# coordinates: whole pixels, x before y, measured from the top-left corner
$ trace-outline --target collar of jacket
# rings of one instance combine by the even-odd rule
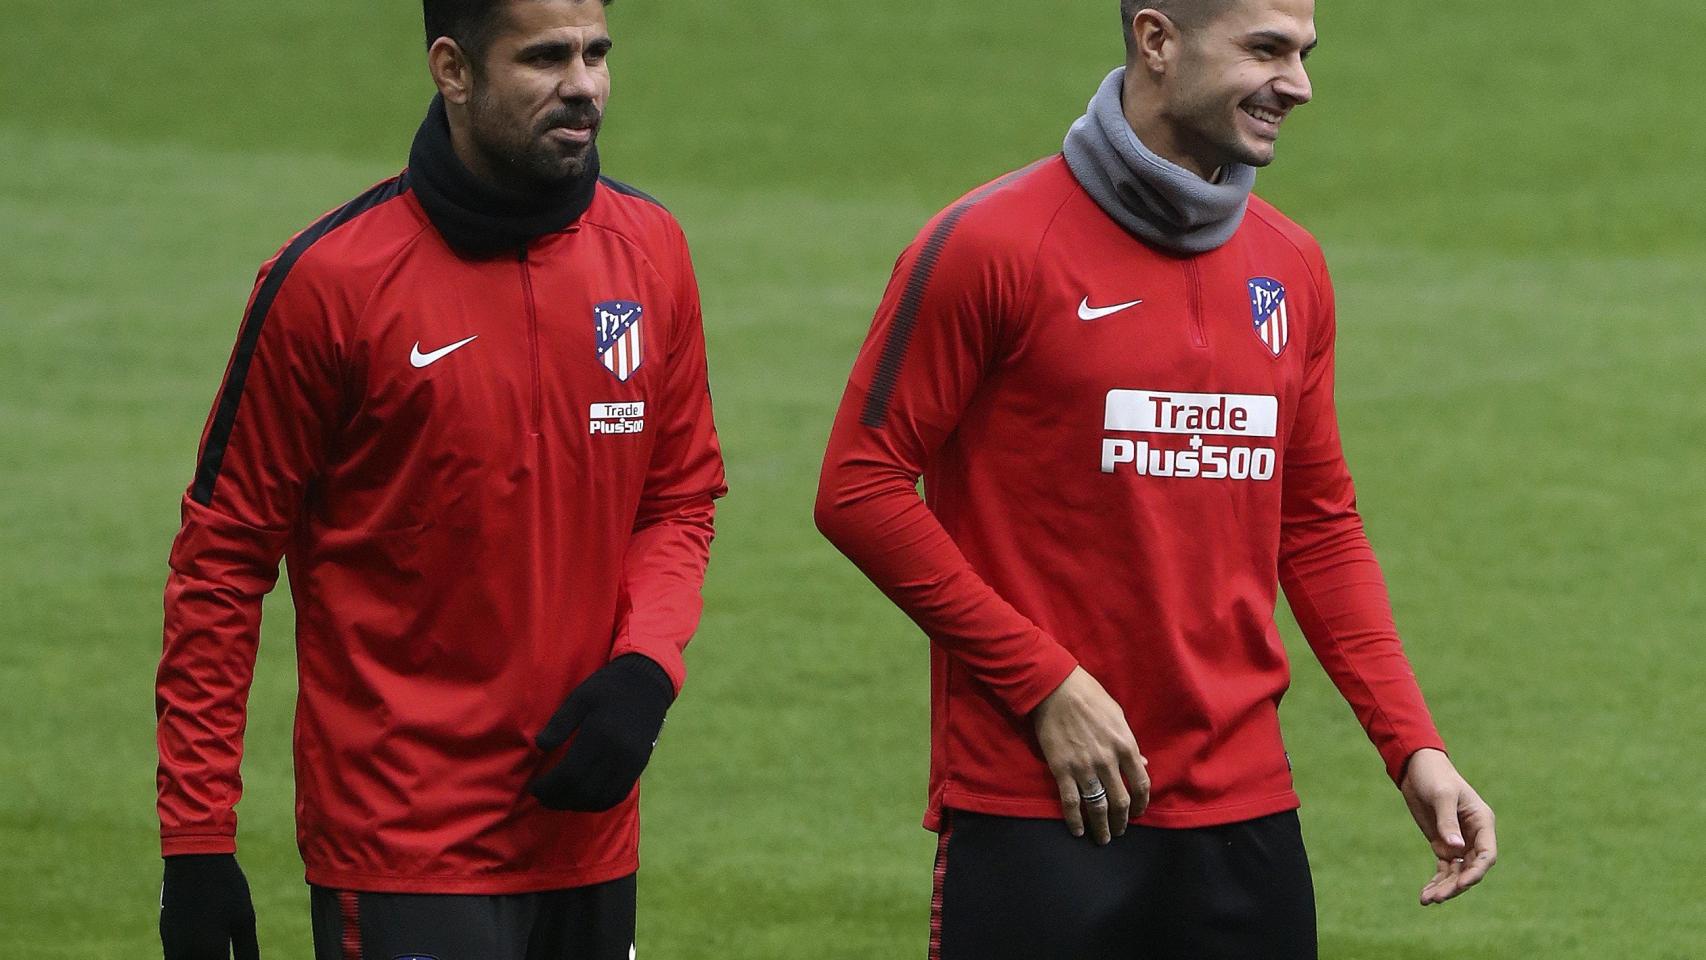
[[[1071,126],[1063,145],[1063,154],[1076,179],[1104,211],[1130,233],[1147,243],[1181,254],[1200,254],[1219,248],[1235,234],[1244,217],[1257,172],[1247,164],[1230,164],[1211,182],[1152,152],[1139,140],[1124,116],[1121,97],[1125,69],[1121,67],[1108,74],[1087,107],[1086,113]]]
[[[584,173],[555,187],[539,191],[517,191],[486,182],[469,171],[453,150],[443,97],[435,96],[411,146],[407,180],[432,223],[456,253],[469,258],[484,258],[521,249],[536,238],[565,229],[583,214],[593,200],[599,176],[597,148],[591,149]]]

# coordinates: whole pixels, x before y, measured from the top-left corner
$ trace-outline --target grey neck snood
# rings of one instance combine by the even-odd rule
[[[1150,151],[1137,137],[1124,116],[1121,99],[1124,66],[1109,73],[1088,105],[1086,114],[1073,123],[1064,141],[1063,154],[1076,179],[1106,213],[1128,231],[1145,242],[1182,254],[1199,254],[1218,248],[1231,238],[1242,222],[1255,178],[1255,167],[1237,163],[1224,168],[1218,182],[1212,183]]]

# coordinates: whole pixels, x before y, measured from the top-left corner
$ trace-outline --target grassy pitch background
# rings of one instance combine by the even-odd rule
[[[1562,0],[1533,11],[1463,0],[1427,4],[1323,3],[1315,103],[1296,115],[1258,189],[1318,234],[1334,267],[1341,307],[1340,406],[1349,453],[1416,668],[1463,770],[1498,809],[1505,859],[1481,889],[1440,909],[1414,906],[1430,858],[1351,716],[1290,630],[1297,679],[1284,711],[1317,879],[1324,957],[1700,957],[1706,946],[1699,863],[1706,862],[1701,546],[1706,447],[1701,269],[1706,260],[1706,135],[1688,108],[1706,83],[1692,39],[1706,34],[1706,7],[1656,0],[1638,15]],[[613,7],[615,93],[603,143],[606,171],[663,197],[686,226],[699,262],[730,481],[690,678],[648,779],[639,956],[651,958],[901,958],[923,952],[932,843],[918,827],[925,759],[926,649],[914,630],[810,529],[809,504],[829,416],[894,256],[928,215],[974,184],[1050,151],[1119,51],[1114,2],[623,3]],[[0,660],[0,944],[14,957],[156,956],[151,685],[166,551],[205,418],[256,266],[296,229],[399,167],[428,92],[412,2],[256,4],[9,0],[0,149]],[[290,825],[289,727],[294,685],[288,601],[272,597],[252,704],[241,841],[268,958],[308,957],[306,898]]]

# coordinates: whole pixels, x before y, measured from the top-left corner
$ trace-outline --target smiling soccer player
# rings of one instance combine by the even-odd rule
[[[1128,0],[1120,5],[1127,55],[1067,134],[1062,152],[975,190],[934,218],[900,259],[853,372],[828,444],[816,510],[819,526],[932,640],[932,753],[927,825],[940,833],[930,956],[958,960],[1301,958],[1316,956],[1315,904],[1277,712],[1290,675],[1273,617],[1280,585],[1321,663],[1353,707],[1439,860],[1421,901],[1444,901],[1478,881],[1497,858],[1492,813],[1449,762],[1399,641],[1381,573],[1364,533],[1340,442],[1333,397],[1335,302],[1321,250],[1309,234],[1251,193],[1257,168],[1272,162],[1284,120],[1313,94],[1304,61],[1316,45],[1313,0]]]

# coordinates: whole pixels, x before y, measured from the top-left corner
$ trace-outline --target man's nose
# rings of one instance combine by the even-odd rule
[[[595,99],[598,91],[596,71],[582,57],[575,57],[569,60],[561,74],[556,92],[559,98],[565,101]]]
[[[1312,88],[1306,68],[1301,58],[1293,56],[1274,86],[1275,93],[1297,105],[1308,103],[1312,98]]]

